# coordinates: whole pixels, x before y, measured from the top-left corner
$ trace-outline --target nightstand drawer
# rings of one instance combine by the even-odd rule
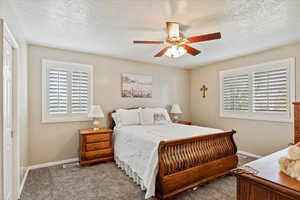
[[[95,135],[87,135],[86,138],[86,143],[93,143],[105,141],[109,141],[111,136],[111,134],[97,134]]]
[[[113,152],[112,148],[108,148],[108,149],[99,150],[95,151],[85,152],[85,158],[89,160],[90,159],[100,158],[108,156],[113,154]]]
[[[109,141],[106,141],[97,143],[86,144],[86,151],[94,151],[107,148],[111,147],[111,142]]]

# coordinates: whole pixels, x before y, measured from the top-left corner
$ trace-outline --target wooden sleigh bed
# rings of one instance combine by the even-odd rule
[[[233,136],[236,132],[234,130],[215,134],[211,134],[175,140],[163,141],[160,142],[158,151],[159,169],[156,181],[155,197],[159,199],[171,199],[180,193],[193,188],[206,182],[229,173],[232,169],[236,168],[238,163],[237,148]],[[110,114],[109,112],[110,126],[113,130],[115,124],[111,116],[114,111]]]

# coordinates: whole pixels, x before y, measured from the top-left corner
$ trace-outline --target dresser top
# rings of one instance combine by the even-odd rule
[[[98,130],[90,129],[83,129],[79,130],[79,133],[82,134],[92,134],[111,133],[113,132],[112,129],[104,128],[102,128]]]
[[[247,165],[259,171],[258,175],[253,176],[274,183],[287,188],[295,190],[300,193],[300,182],[295,179],[290,177],[279,170],[279,165],[278,161],[280,158],[288,155],[288,149],[285,149],[278,152],[274,153],[270,155],[254,161],[246,164]],[[244,176],[250,177],[253,175],[246,175]]]

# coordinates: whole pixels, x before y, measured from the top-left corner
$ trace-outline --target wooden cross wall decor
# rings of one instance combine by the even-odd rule
[[[206,97],[206,93],[208,89],[204,84],[200,90],[202,93],[203,91],[203,96],[201,97],[205,98]]]

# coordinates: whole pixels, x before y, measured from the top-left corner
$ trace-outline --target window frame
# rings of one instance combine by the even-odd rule
[[[42,59],[42,118],[41,122],[44,123],[70,122],[75,121],[89,121],[92,119],[88,118],[88,113],[84,114],[79,114],[71,113],[71,102],[72,92],[71,94],[72,86],[71,81],[72,71],[83,71],[88,72],[89,76],[89,81],[88,94],[89,98],[88,111],[93,104],[93,88],[94,84],[93,79],[93,65],[75,63],[58,61],[45,59]],[[68,71],[68,96],[67,94],[68,100],[68,110],[67,114],[48,114],[48,78],[47,74],[50,69],[54,69],[63,70],[61,69]]]
[[[243,67],[220,71],[219,74],[219,104],[220,102],[219,109],[219,113],[220,117],[227,118],[232,118],[245,119],[256,120],[269,121],[284,122],[293,123],[293,108],[292,104],[295,100],[295,58],[291,56],[291,58],[274,61]],[[253,112],[253,101],[252,97],[253,93],[253,78],[254,72],[265,71],[269,69],[284,68],[284,66],[279,65],[287,65],[288,74],[288,111],[283,113],[276,113],[265,111],[267,112]],[[223,104],[223,77],[227,75],[233,75],[244,74],[249,73],[249,90],[250,94],[249,99],[249,108],[252,108],[248,111],[240,112],[234,112],[224,111]]]

